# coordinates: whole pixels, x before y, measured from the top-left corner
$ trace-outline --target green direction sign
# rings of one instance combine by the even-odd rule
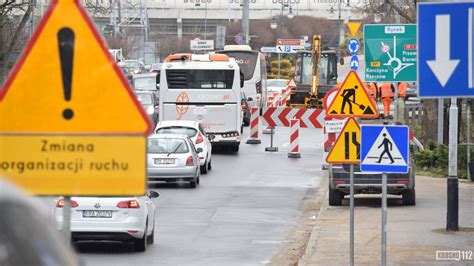
[[[416,72],[417,66],[416,24],[390,24],[378,25],[364,25],[364,32],[365,74],[365,81],[386,82],[413,81],[417,80]]]

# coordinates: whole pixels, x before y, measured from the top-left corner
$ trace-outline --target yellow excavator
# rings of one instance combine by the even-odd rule
[[[296,88],[293,88],[290,95],[290,99],[287,103],[288,107],[303,108],[322,108],[322,102],[327,92],[337,84],[337,63],[338,59],[335,50],[330,50],[322,51],[321,46],[321,35],[314,35],[313,38],[312,47],[311,51],[298,51],[296,55],[296,64],[293,78],[296,84]]]

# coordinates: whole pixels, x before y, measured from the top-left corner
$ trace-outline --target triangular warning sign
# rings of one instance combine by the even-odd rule
[[[333,118],[350,117],[373,118],[378,118],[378,111],[373,101],[369,97],[360,79],[355,71],[350,71],[340,88],[335,98],[327,110],[327,116]]]
[[[115,134],[121,133],[132,134],[147,134],[151,129],[149,120],[136,98],[127,81],[113,60],[107,48],[92,22],[78,0],[53,0],[11,74],[0,92],[0,132],[17,133],[74,133]]]
[[[355,119],[349,118],[328,155],[326,159],[327,163],[360,163],[360,143],[361,141],[360,128]]]
[[[288,81],[287,86],[290,88],[296,88],[296,84],[294,80],[295,79],[292,79]]]
[[[361,23],[362,22],[350,22],[348,23],[347,24],[347,25],[352,36],[353,37],[355,37],[360,27]]]
[[[384,127],[378,136],[375,140],[365,157],[362,161],[363,164],[377,165],[377,164],[381,165],[402,166],[407,166],[407,163],[401,154],[395,142],[390,134],[385,127]]]

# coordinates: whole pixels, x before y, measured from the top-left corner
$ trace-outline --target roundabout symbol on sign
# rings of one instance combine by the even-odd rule
[[[359,40],[355,38],[351,38],[347,43],[347,50],[350,54],[354,55],[358,53],[360,49],[360,44]]]

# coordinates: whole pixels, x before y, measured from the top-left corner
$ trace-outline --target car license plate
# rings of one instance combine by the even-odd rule
[[[86,218],[111,218],[112,216],[112,211],[96,210],[84,210],[83,213],[83,217]]]
[[[173,158],[158,158],[160,159],[155,159],[155,164],[173,164],[175,163],[175,159]]]

